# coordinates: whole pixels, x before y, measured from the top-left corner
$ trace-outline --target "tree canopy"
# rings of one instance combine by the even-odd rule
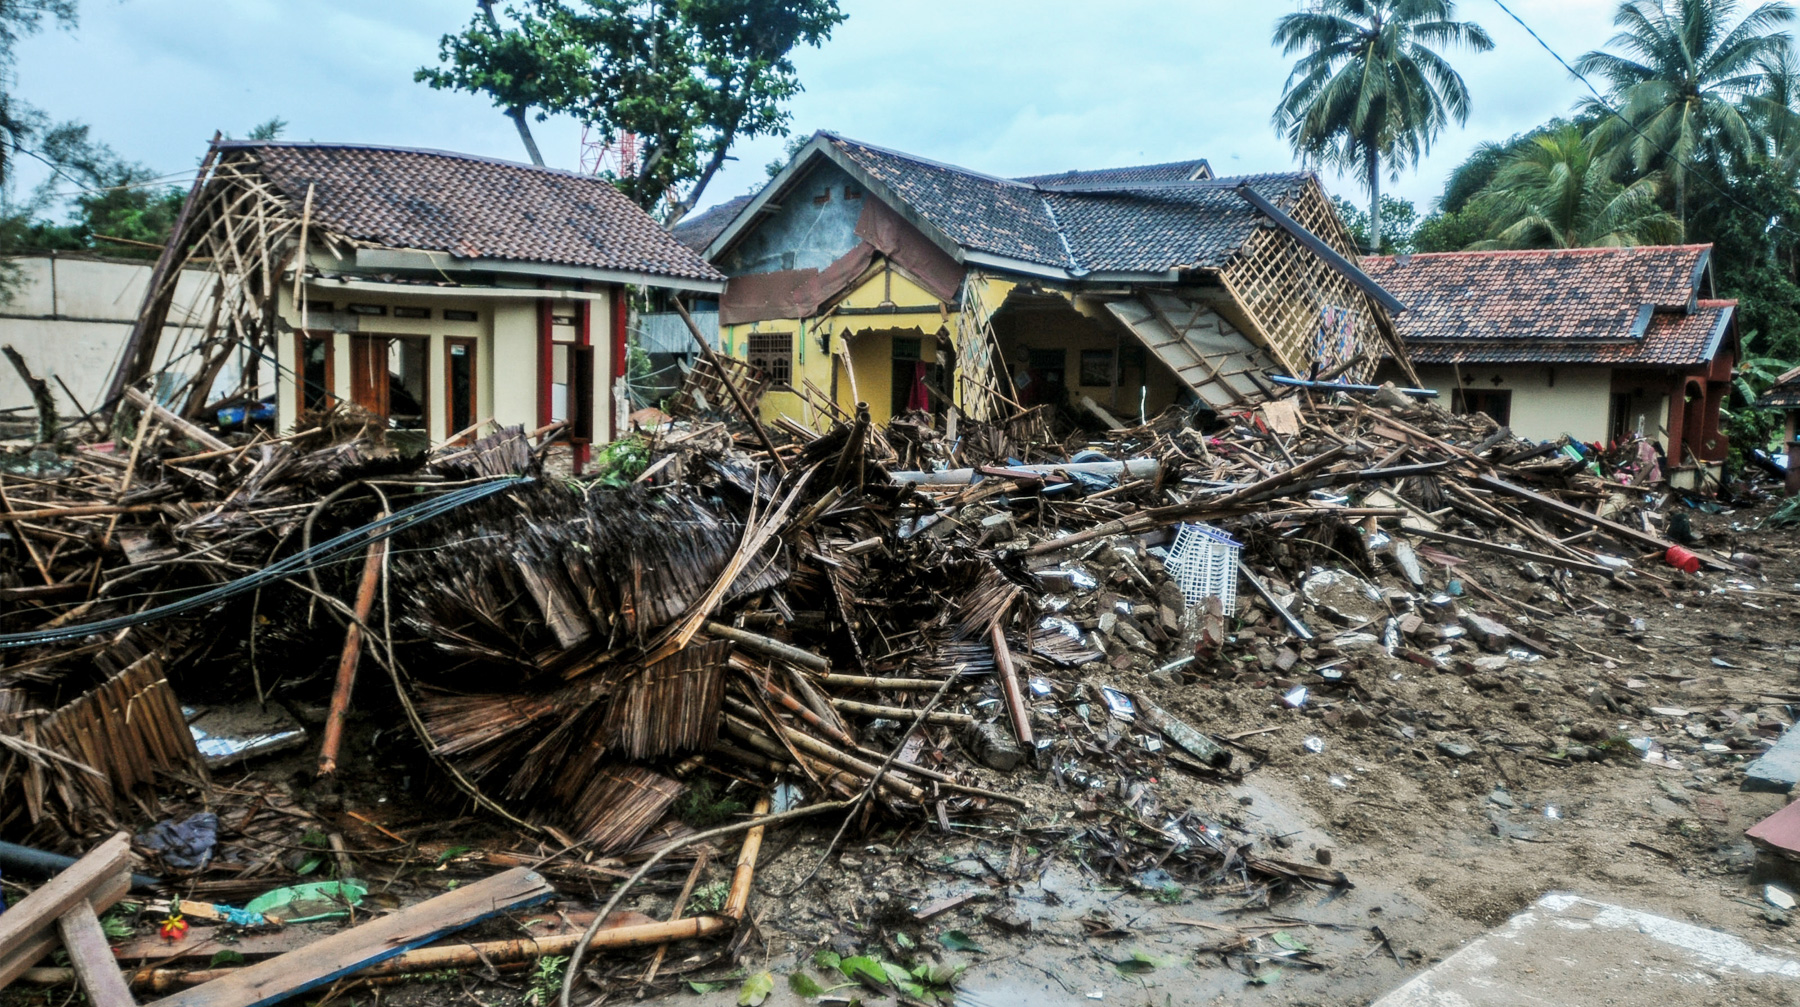
[[[533,163],[543,163],[526,119],[570,114],[612,143],[628,135],[636,138],[637,156],[617,173],[617,185],[646,210],[664,206],[669,224],[693,207],[738,140],[787,133],[789,118],[785,105],[802,87],[790,54],[800,45],[821,45],[844,18],[835,0],[524,0],[497,13],[491,0],[478,0],[480,8],[464,31],[440,39],[440,67],[420,68],[414,78],[436,88],[485,94],[514,121]]]
[[[1301,54],[1292,69],[1273,118],[1276,126],[1302,158],[1359,174],[1369,194],[1371,241],[1378,248],[1382,238],[1380,183],[1384,159],[1392,175],[1416,163],[1448,123],[1466,123],[1471,99],[1462,77],[1433,47],[1456,45],[1483,52],[1494,43],[1477,23],[1454,21],[1454,0],[1323,0],[1314,10],[1286,15],[1275,24],[1274,42],[1287,55]]]

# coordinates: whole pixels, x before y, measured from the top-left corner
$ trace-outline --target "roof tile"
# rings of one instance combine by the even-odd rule
[[[244,141],[221,144],[227,155],[237,151],[259,163],[264,176],[297,208],[313,186],[312,219],[347,236],[396,248],[446,251],[458,256],[574,266],[680,279],[721,280],[725,277],[602,178],[456,153],[363,145]]]
[[[1415,363],[1583,363],[1688,366],[1705,362],[1716,348],[1716,338],[1731,321],[1736,301],[1694,301],[1710,245],[1443,253],[1364,258],[1363,271],[1408,306],[1395,321]],[[1645,304],[1655,310],[1641,337],[1633,333]]]

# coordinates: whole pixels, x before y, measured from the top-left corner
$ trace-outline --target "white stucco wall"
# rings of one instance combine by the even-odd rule
[[[101,259],[65,253],[6,257],[19,272],[14,298],[0,306],[0,343],[14,346],[35,375],[48,381],[66,420],[80,414],[63,385],[73,392],[82,408],[97,407],[141,307],[153,264],[147,261]],[[209,286],[204,272],[189,269],[182,274],[159,346],[155,365],[183,378],[198,370],[199,359],[187,353],[203,333],[210,311]],[[30,393],[11,366],[0,364],[0,408],[31,405]],[[213,384],[215,397],[236,388],[243,360],[232,360]]]
[[[1460,370],[1463,386],[1472,390],[1512,392],[1510,426],[1517,436],[1536,441],[1554,440],[1565,434],[1587,443],[1608,440],[1612,387],[1612,370],[1609,366],[1535,365],[1464,365]],[[1440,391],[1440,402],[1448,408],[1452,403],[1452,392],[1457,386],[1457,371],[1453,368],[1427,365],[1416,368],[1424,386]],[[1653,415],[1650,422],[1660,422]]]

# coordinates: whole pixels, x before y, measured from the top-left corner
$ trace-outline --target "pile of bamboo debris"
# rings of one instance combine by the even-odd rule
[[[723,424],[680,420],[644,434],[649,465],[624,489],[515,477],[535,472],[533,450],[517,430],[424,457],[400,457],[354,417],[326,417],[287,437],[230,445],[147,403],[131,440],[80,448],[37,474],[0,476],[11,563],[0,709],[14,741],[0,754],[1,830],[77,834],[157,810],[149,794],[165,779],[204,783],[178,728],[179,704],[168,694],[108,754],[58,723],[104,724],[125,676],[184,700],[230,681],[283,677],[322,700],[332,660],[339,664],[322,765],[332,768],[359,659],[382,663],[422,747],[486,810],[573,849],[639,854],[684,831],[669,811],[702,769],[769,789],[784,780],[802,801],[875,799],[895,813],[948,824],[1027,803],[1003,775],[1031,765],[1090,811],[1094,781],[1115,770],[1149,778],[1171,764],[1210,774],[1242,772],[1253,749],[1221,746],[1142,695],[1109,687],[1109,675],[1177,684],[1250,648],[1311,647],[1314,655],[1368,646],[1444,667],[1460,645],[1551,650],[1529,630],[1473,609],[1530,617],[1555,600],[1510,598],[1484,590],[1478,556],[1548,569],[1551,599],[1572,597],[1580,577],[1653,590],[1677,574],[1642,568],[1670,552],[1651,492],[1596,474],[1583,459],[1518,441],[1489,421],[1386,395],[1369,400],[1304,391],[1201,425],[1180,412],[1096,438],[1050,443],[1042,415],[947,427],[920,413],[877,430],[863,412],[820,436],[796,427],[741,440]],[[1186,844],[1171,864],[1200,879],[1289,884],[1344,880],[1207,844]],[[1176,530],[1204,521],[1242,545],[1242,560],[1190,584]],[[1113,721],[1160,733],[1170,745],[1123,759]],[[1152,829],[1153,794],[1121,785],[1119,801]],[[1445,610],[1474,627],[1463,641],[1441,631]],[[117,795],[100,801],[82,766],[107,779]],[[1116,847],[1121,872],[1152,852]],[[1443,567],[1471,595],[1452,599]]]

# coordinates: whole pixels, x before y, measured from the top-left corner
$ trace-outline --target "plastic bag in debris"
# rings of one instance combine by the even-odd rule
[[[1790,499],[1761,522],[1763,527],[1783,527],[1795,525],[1800,525],[1800,495]]]
[[[157,823],[144,833],[136,837],[137,844],[160,854],[166,865],[179,870],[199,870],[209,862],[216,844],[219,821],[217,815],[210,812],[199,812],[178,823],[172,819]]]
[[[1109,475],[1073,471],[1068,474],[1081,486],[1084,492],[1096,492],[1110,488],[1117,484],[1117,478]],[[1075,454],[1070,460],[1071,464],[1098,462],[1114,462],[1115,459],[1101,452],[1092,450],[1084,450]]]

